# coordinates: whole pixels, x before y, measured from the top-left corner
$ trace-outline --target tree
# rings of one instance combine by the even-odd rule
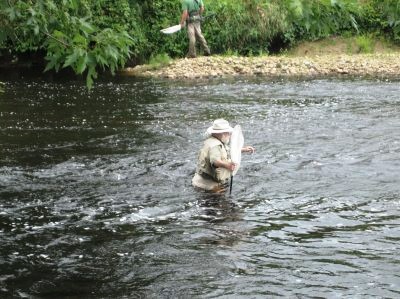
[[[8,0],[0,5],[1,24],[0,33],[0,48],[10,48],[17,53],[42,50],[46,53],[45,58],[47,62],[45,71],[53,69],[58,72],[61,68],[71,67],[76,74],[86,74],[86,81],[88,88],[92,87],[93,79],[97,77],[99,70],[109,69],[113,74],[118,68],[123,67],[138,42],[138,38],[134,39],[128,32],[127,25],[123,22],[131,17],[129,4],[128,0],[119,0],[115,1],[101,0],[94,1],[86,0],[39,0],[35,1]],[[106,22],[113,15],[123,16],[122,25],[116,20]],[[132,21],[127,24],[132,25]]]

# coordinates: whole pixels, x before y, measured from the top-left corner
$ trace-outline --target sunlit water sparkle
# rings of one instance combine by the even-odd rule
[[[8,81],[0,98],[0,298],[255,298],[396,298],[400,296],[400,213],[399,209],[400,137],[400,89],[398,81],[335,79],[299,81],[269,81],[240,79],[191,82],[139,81],[128,78],[121,78],[110,83],[98,83],[90,93],[82,84],[74,82]],[[235,178],[232,196],[212,196],[195,191],[190,184],[205,129],[219,116],[243,127],[246,143],[256,146],[256,153],[243,156],[242,166]]]

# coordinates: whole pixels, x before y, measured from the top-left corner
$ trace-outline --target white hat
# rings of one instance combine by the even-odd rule
[[[206,130],[207,134],[219,133],[223,133],[227,132],[231,133],[233,132],[233,128],[229,125],[229,122],[223,119],[216,119],[213,123],[213,125]]]

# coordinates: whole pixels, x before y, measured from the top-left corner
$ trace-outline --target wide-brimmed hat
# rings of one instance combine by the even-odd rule
[[[224,119],[216,119],[213,123],[213,125],[208,128],[206,132],[208,133],[206,134],[223,133],[227,132],[231,133],[233,132],[233,128],[229,125],[229,122]]]

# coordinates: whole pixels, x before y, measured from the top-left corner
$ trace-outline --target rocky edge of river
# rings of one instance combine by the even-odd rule
[[[341,75],[360,76],[375,76],[379,77],[394,76],[400,76],[400,53],[392,53],[388,54],[324,55],[294,57],[286,56],[239,57],[212,56],[189,59],[187,58],[174,60],[167,65],[158,68],[148,65],[141,65],[131,68],[127,68],[123,71],[125,74],[137,76],[176,79],[213,78],[232,76],[254,76],[277,77],[303,76],[308,77]]]

